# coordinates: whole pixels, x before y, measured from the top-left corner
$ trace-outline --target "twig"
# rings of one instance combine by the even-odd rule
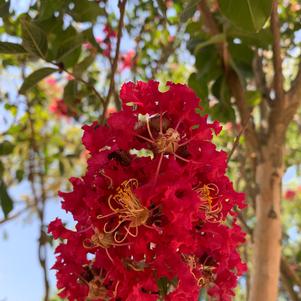
[[[243,134],[247,127],[250,119],[251,117],[251,113],[250,111],[249,116],[246,122],[235,139],[233,146],[228,156],[227,162],[228,164],[234,152],[239,144],[239,141],[242,134]]]
[[[110,83],[108,93],[104,102],[102,115],[100,121],[102,123],[104,122],[107,108],[109,104],[110,100],[115,88],[115,75],[117,68],[119,56],[122,33],[124,21],[125,9],[126,4],[127,0],[119,0],[119,5],[118,3],[120,14],[120,16],[118,24],[118,28],[117,39],[115,55],[113,61],[110,79]]]
[[[37,171],[36,168],[37,166],[41,167],[43,165],[41,161],[41,157],[36,139],[36,134],[34,126],[34,121],[32,117],[31,107],[31,103],[27,97],[26,99],[27,107],[27,111],[30,127],[30,135],[29,164],[29,179],[33,196],[35,206],[36,206],[39,219],[40,223],[40,235],[39,240],[38,251],[39,261],[43,271],[44,285],[45,294],[44,297],[44,301],[49,301],[50,288],[48,276],[47,260],[46,256],[46,247],[43,241],[44,237],[44,218],[46,197],[44,183],[44,173],[41,171]],[[36,176],[39,176],[40,182],[40,188],[41,192],[40,196],[35,186],[35,182]],[[40,162],[36,166],[36,156],[38,157]],[[21,74],[24,76],[24,73]]]
[[[30,209],[36,205],[30,205],[25,207],[24,208],[8,217],[1,220],[0,221],[0,225],[12,220],[16,219],[17,218]]]
[[[105,100],[102,95],[98,92],[96,88],[87,81],[82,78],[77,76],[73,73],[64,68],[62,68],[62,70],[71,76],[76,80],[82,83],[88,87],[90,89],[91,89],[96,96],[100,101],[103,106],[105,104]]]

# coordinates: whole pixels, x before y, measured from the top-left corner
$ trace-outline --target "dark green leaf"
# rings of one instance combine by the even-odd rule
[[[2,161],[0,161],[0,177],[2,177],[4,172],[4,163],[3,165]]]
[[[9,54],[22,54],[26,53],[26,51],[21,45],[13,43],[7,42],[0,42],[0,53]]]
[[[23,180],[24,176],[24,169],[18,169],[16,172],[16,179],[19,181],[17,182],[21,182]]]
[[[70,80],[67,85],[66,85],[64,89],[64,93],[63,98],[65,103],[69,104],[73,104],[76,97],[77,91],[77,82],[74,80]]]
[[[201,0],[190,0],[186,5],[181,15],[180,16],[180,21],[184,23],[185,22],[193,16],[197,9],[197,5],[199,4]]]
[[[84,41],[83,36],[82,34],[77,32],[74,28],[70,26],[64,32],[60,37],[62,40],[62,42],[58,44],[58,48],[57,55],[55,59],[58,62],[62,62],[65,66],[66,68],[71,67],[75,64],[76,64],[79,58],[81,51],[81,46]]]
[[[40,81],[44,78],[53,73],[58,71],[58,69],[46,67],[47,68],[42,68],[37,70],[32,73],[26,78],[25,79],[19,91],[20,94],[25,94],[27,91],[28,90],[34,86]]]
[[[61,159],[60,161],[59,159],[59,169],[61,177],[63,174],[64,176],[65,169],[64,164]]]
[[[225,41],[226,37],[224,33],[220,33],[222,34],[218,34],[211,37],[205,41],[202,42],[196,45],[194,52],[197,53],[200,49],[209,45],[220,43]]]
[[[273,0],[220,0],[219,1],[220,8],[222,12],[232,23],[238,27],[247,31],[259,31],[264,25],[271,13],[272,4]]]
[[[7,188],[5,184],[1,179],[0,181],[0,202],[5,218],[7,217],[9,213],[13,208],[13,201],[9,195],[7,191]]]
[[[74,3],[75,4],[74,8],[70,11],[70,15],[74,18],[75,21],[80,22],[90,22],[94,23],[96,20],[98,16],[102,15],[103,11],[103,9],[96,2],[87,0],[75,0]]]
[[[210,108],[210,114],[213,118],[218,120],[221,122],[225,123],[231,121],[235,121],[235,112],[232,106],[223,104],[224,103],[219,103]]]
[[[8,16],[9,15],[10,1],[2,0],[0,0],[0,17],[3,18]]]
[[[199,77],[197,73],[192,73],[189,78],[188,84],[196,93],[201,100],[206,100],[208,96],[208,87],[207,82],[203,79]],[[205,101],[201,103],[203,107],[207,105],[207,103],[209,102]]]
[[[9,141],[6,140],[0,143],[0,156],[4,156],[10,154],[13,150],[15,145]]]
[[[62,6],[66,4],[65,2],[67,1],[63,0],[50,0],[52,1],[46,0],[40,0],[40,6],[39,11],[38,20],[44,20],[50,18],[54,13],[56,11],[60,10]]]
[[[94,62],[95,58],[95,56],[93,53],[84,58],[84,59],[74,66],[74,73],[75,75],[80,77],[82,73],[86,71],[90,65]]]
[[[45,58],[47,54],[48,46],[47,39],[46,35],[44,31],[34,24],[29,22],[24,19],[22,21],[22,36],[23,40],[22,44],[25,49],[30,53],[37,56],[45,59]]]

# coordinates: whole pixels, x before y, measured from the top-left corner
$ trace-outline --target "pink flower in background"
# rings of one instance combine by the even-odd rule
[[[294,199],[296,195],[296,191],[289,189],[285,192],[284,198],[287,200],[292,200]]]
[[[124,71],[125,69],[129,69],[133,66],[135,62],[134,63],[135,54],[136,54],[134,50],[130,50],[121,56],[121,60],[120,71]]]
[[[52,86],[57,84],[57,80],[52,76],[48,76],[45,80],[46,83]]]

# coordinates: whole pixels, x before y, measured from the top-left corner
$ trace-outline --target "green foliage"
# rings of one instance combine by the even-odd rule
[[[0,42],[0,53],[7,54],[22,54],[26,53],[26,51],[21,45],[13,43],[7,42]]]
[[[43,79],[53,73],[58,71],[58,69],[46,67],[37,70],[32,73],[27,77],[25,78],[23,83],[19,91],[21,93],[19,94],[24,94],[30,89]]]
[[[13,201],[8,193],[7,188],[3,180],[0,180],[0,204],[5,217],[7,217],[9,213],[10,213],[13,208]]]
[[[180,16],[180,20],[181,22],[185,22],[187,21],[193,16],[197,9],[197,6],[200,2],[200,0],[189,0],[184,7],[183,11]]]
[[[263,26],[267,20],[270,15],[272,6],[272,0],[242,0],[238,1],[232,0],[219,0],[220,9],[225,16],[236,26],[245,30],[250,31],[259,31]]]
[[[35,55],[41,58],[46,58],[47,53],[48,49],[47,38],[45,32],[33,23],[23,19],[21,23],[22,23],[22,37],[23,39],[22,44],[23,46],[30,54]]]

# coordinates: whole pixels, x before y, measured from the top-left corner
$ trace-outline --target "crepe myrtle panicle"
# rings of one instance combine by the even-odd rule
[[[61,238],[61,242],[56,249],[56,262],[54,266],[60,296],[71,301],[94,300],[174,300],[198,300],[200,289],[206,289],[208,294],[218,300],[231,300],[238,278],[247,268],[240,258],[238,248],[244,241],[245,235],[236,222],[237,208],[245,207],[243,194],[235,192],[231,182],[225,174],[227,166],[227,154],[217,150],[211,138],[222,130],[217,121],[210,123],[206,116],[201,116],[199,100],[191,89],[181,84],[168,83],[169,90],[160,92],[156,81],[125,83],[121,89],[122,110],[111,114],[105,125],[95,123],[83,126],[84,133],[82,141],[89,154],[87,172],[82,178],[70,178],[74,191],[58,193],[62,199],[62,208],[71,213],[76,223],[75,229],[69,231],[58,218],[49,224],[49,231],[55,239]]]

